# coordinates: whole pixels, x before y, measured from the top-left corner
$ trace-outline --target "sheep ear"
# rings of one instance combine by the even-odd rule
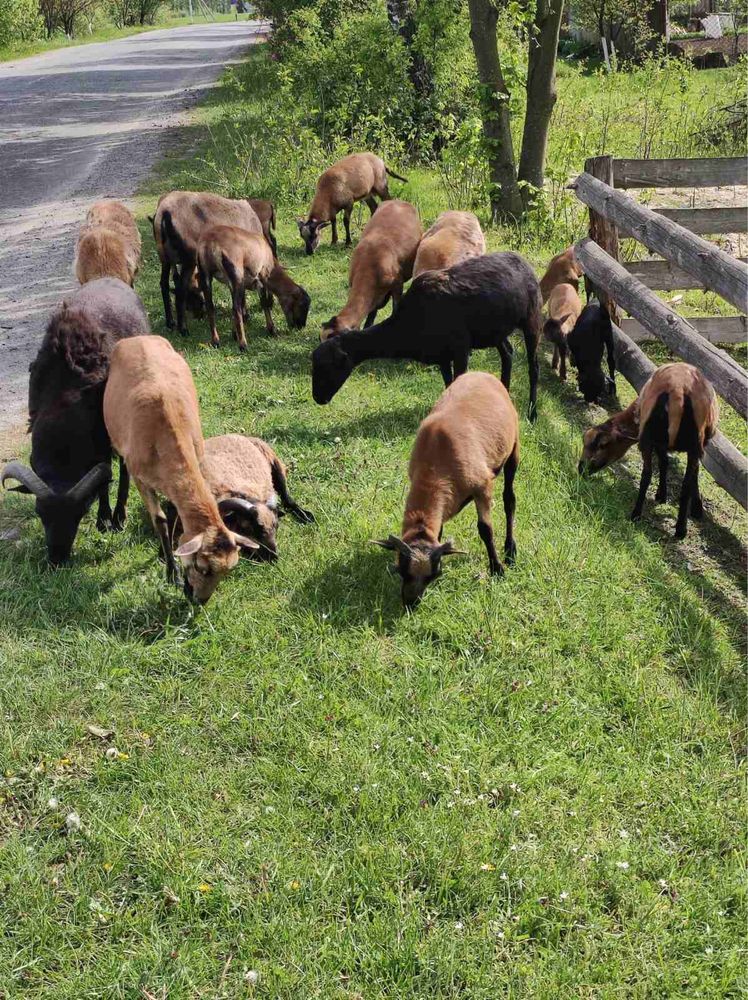
[[[203,533],[200,533],[178,547],[174,554],[182,558],[195,554],[201,547],[203,539]]]
[[[306,222],[306,220],[305,219],[301,217],[297,217],[297,225],[300,231],[302,230]]]
[[[232,532],[231,534],[234,542],[239,547],[246,550],[255,550],[260,548],[259,544],[255,541],[250,539],[245,536],[237,534]]]

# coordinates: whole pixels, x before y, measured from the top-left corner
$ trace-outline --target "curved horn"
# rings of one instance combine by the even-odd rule
[[[386,540],[371,540],[372,544],[375,544],[383,548],[394,551],[398,551],[404,555],[412,555],[413,551],[410,546],[401,539],[391,533]]]
[[[32,469],[18,461],[12,461],[5,466],[2,473],[2,484],[4,485],[7,479],[15,479],[31,493],[38,497],[44,498],[51,495],[52,491]]]
[[[247,514],[255,509],[256,505],[250,501],[243,498],[233,497],[229,497],[218,502],[218,509],[222,517],[226,514],[231,512]]]
[[[107,463],[100,463],[90,470],[69,490],[67,495],[74,500],[80,501],[96,491],[102,485],[111,481],[111,466]]]

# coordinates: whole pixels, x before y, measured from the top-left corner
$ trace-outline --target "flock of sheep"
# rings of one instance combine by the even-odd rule
[[[358,364],[372,358],[405,358],[439,366],[446,388],[418,430],[409,465],[410,486],[401,533],[375,543],[395,552],[405,606],[413,607],[440,572],[442,558],[458,552],[451,540],[442,541],[443,525],[473,501],[492,575],[505,571],[494,544],[491,510],[495,477],[504,472],[505,563],[514,560],[514,480],[519,460],[519,418],[509,395],[512,360],[511,333],[520,328],[526,345],[530,384],[529,420],[537,419],[538,342],[542,331],[553,346],[553,365],[565,380],[567,356],[577,368],[579,388],[588,402],[615,391],[613,332],[607,311],[595,300],[583,307],[577,290],[582,273],[571,249],[553,259],[540,283],[530,265],[515,252],[487,253],[479,221],[469,212],[444,212],[424,235],[415,206],[390,198],[387,175],[402,179],[371,153],[346,157],[321,174],[309,214],[297,223],[308,255],[318,247],[322,230],[329,225],[337,243],[337,216],[342,210],[347,244],[351,245],[350,218],[355,202],[366,201],[372,213],[350,261],[348,302],[322,327],[321,342],[312,355],[312,392],[316,403],[328,404]],[[53,314],[29,376],[30,467],[14,460],[4,468],[1,481],[16,480],[19,491],[33,494],[44,527],[49,559],[55,566],[69,559],[80,520],[98,497],[97,529],[121,530],[132,476],[160,540],[169,580],[183,579],[186,596],[203,605],[245,551],[269,561],[277,558],[276,529],[284,508],[305,524],[315,519],[289,495],[285,466],[266,442],[236,434],[203,439],[197,396],[189,366],[167,340],[151,334],[148,318],[133,286],[142,246],[132,213],[118,202],[102,201],[91,207],[77,242],[75,273],[81,285]],[[173,281],[177,328],[186,335],[186,312],[207,313],[213,347],[220,344],[211,287],[214,279],[230,287],[235,340],[245,350],[246,291],[257,290],[269,333],[274,332],[271,310],[276,297],[291,328],[305,327],[311,299],[278,262],[274,206],[268,201],[223,198],[209,193],[174,191],[161,198],[152,221],[159,260],[166,326],[174,327],[170,290]],[[666,500],[668,452],[688,453],[675,536],[685,537],[688,516],[702,516],[697,467],[706,443],[715,433],[719,413],[713,388],[694,367],[678,363],[658,368],[632,405],[584,434],[581,474],[602,469],[638,442],[643,458],[642,479],[632,519],[640,518],[655,454],[661,471],[656,501]],[[485,372],[466,372],[472,350],[496,346],[501,359],[501,380]],[[109,500],[112,448],[121,459],[117,500],[113,512]],[[377,325],[376,314],[392,299],[393,313]]]

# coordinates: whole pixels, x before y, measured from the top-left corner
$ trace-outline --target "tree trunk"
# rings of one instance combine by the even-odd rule
[[[502,73],[498,50],[497,31],[498,12],[492,5],[491,0],[468,0],[471,26],[470,35],[475,55],[481,87],[481,97],[480,101],[484,138],[488,153],[489,174],[491,185],[491,207],[494,220],[519,218],[524,210],[517,180],[510,124],[509,95]]]
[[[522,195],[525,206],[533,199],[534,189],[542,189],[543,185],[549,125],[557,97],[555,68],[564,0],[537,0],[536,13],[533,28],[529,41],[529,51],[527,85],[527,101],[519,170],[519,180],[530,186],[522,187]]]

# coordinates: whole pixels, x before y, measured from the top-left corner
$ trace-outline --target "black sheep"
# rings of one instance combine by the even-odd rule
[[[102,404],[111,351],[120,338],[150,333],[147,316],[138,295],[120,279],[106,278],[91,281],[72,294],[52,316],[37,356],[30,366],[29,403],[29,428],[32,439],[30,468],[14,460],[2,472],[2,482],[12,478],[22,484],[17,491],[35,494],[36,510],[44,525],[49,562],[55,565],[68,561],[79,523],[98,493],[97,528],[101,531],[121,528],[124,524],[129,478],[122,462],[116,508],[113,514],[109,502],[112,449],[103,419]]]
[[[596,300],[585,306],[573,329],[567,338],[567,345],[573,363],[578,370],[578,387],[587,403],[597,401],[605,392],[616,393],[614,347],[611,319],[606,308]],[[606,349],[610,376],[606,378],[601,363]]]
[[[471,350],[497,346],[502,362],[501,381],[509,389],[512,363],[512,348],[508,338],[517,327],[523,331],[527,351],[530,387],[529,420],[535,420],[538,373],[537,347],[542,326],[540,290],[536,276],[528,263],[515,252],[500,252],[469,259],[446,270],[426,272],[414,280],[395,314],[361,332],[346,331],[321,343],[313,353],[313,397],[318,404],[328,404],[356,366],[364,360],[379,358],[405,358],[439,366],[446,386],[467,369]]]

